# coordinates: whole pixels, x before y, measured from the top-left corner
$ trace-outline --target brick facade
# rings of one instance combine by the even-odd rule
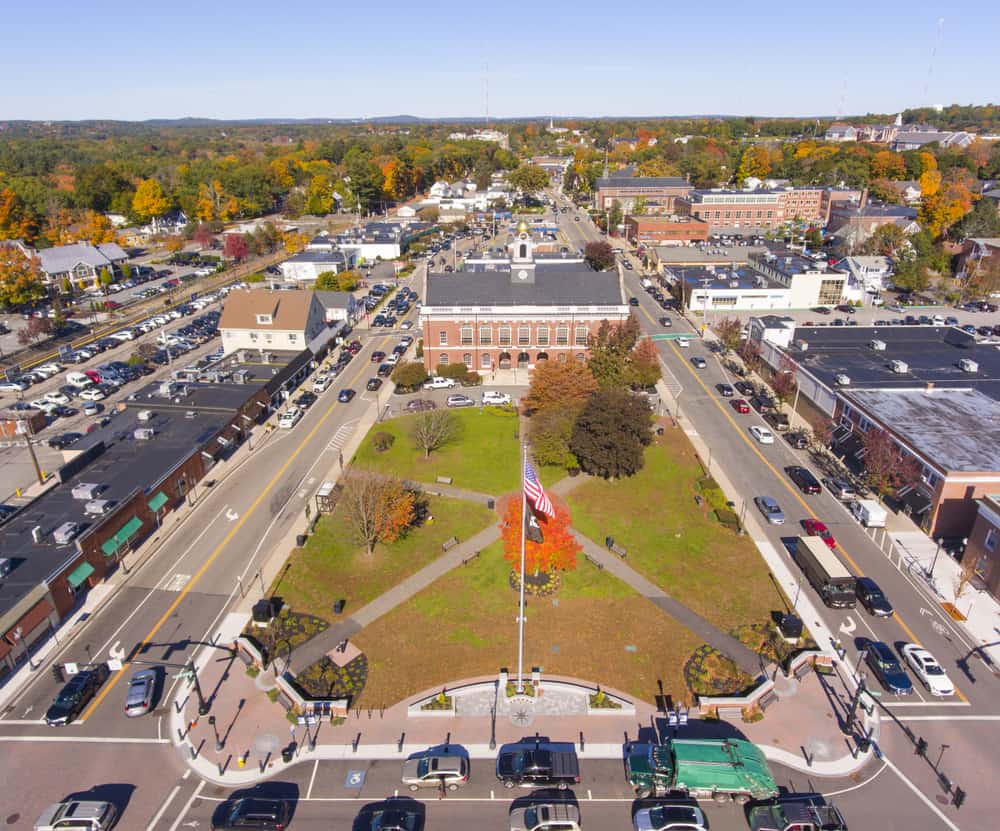
[[[709,230],[707,223],[693,218],[682,219],[660,216],[627,216],[624,221],[626,238],[639,244],[646,243],[652,244],[661,243],[682,243],[708,240]]]
[[[978,501],[978,511],[968,536],[968,540],[963,557],[963,563],[968,557],[974,565],[975,571],[984,582],[987,589],[994,598],[1000,598],[1000,506],[995,497],[988,497]]]

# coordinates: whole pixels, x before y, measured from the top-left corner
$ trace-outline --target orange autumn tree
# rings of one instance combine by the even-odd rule
[[[553,500],[555,516],[549,517],[542,514],[536,514],[544,538],[542,544],[525,540],[525,567],[527,572],[534,574],[574,570],[576,566],[576,558],[582,548],[570,531],[570,517],[565,505]],[[508,499],[501,524],[501,533],[504,546],[504,556],[518,574],[520,570],[520,561],[522,501],[519,494]]]

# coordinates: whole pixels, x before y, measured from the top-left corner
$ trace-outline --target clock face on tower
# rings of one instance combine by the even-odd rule
[[[519,280],[526,280],[528,276],[527,271],[522,269],[518,271],[517,276]]]

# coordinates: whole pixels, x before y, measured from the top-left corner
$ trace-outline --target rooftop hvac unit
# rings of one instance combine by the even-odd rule
[[[151,428],[138,428],[133,433],[134,440],[145,441],[151,440],[155,434],[155,430]]]
[[[873,350],[878,351],[885,351],[887,347],[886,343],[881,340],[875,339],[870,342],[870,346]]]
[[[889,363],[890,371],[897,374],[906,374],[909,370],[908,364],[906,362],[899,360],[894,360]]]
[[[137,415],[137,420],[140,422],[148,422],[152,420],[153,415],[153,411],[149,410],[140,410]]]
[[[959,368],[964,372],[971,374],[977,373],[979,367],[977,362],[971,359],[963,358],[958,363]]]
[[[96,498],[101,489],[101,485],[96,483],[80,483],[73,487],[71,493],[74,499],[84,501],[90,501]]]
[[[73,540],[79,532],[79,526],[74,522],[65,522],[53,531],[53,539],[59,545],[67,544]]]
[[[34,526],[31,530],[32,540],[37,544],[41,544],[43,536],[42,530],[41,526]]]
[[[85,504],[84,508],[85,514],[96,516],[102,515],[107,512],[111,504],[110,500],[93,500]]]
[[[4,577],[9,574],[12,568],[12,563],[11,559],[7,558],[0,558],[0,578]]]
[[[845,374],[837,374],[834,379],[836,384],[839,386],[849,386],[851,382],[850,378]]]

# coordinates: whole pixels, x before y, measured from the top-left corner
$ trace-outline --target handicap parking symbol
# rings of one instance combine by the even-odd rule
[[[349,770],[345,779],[345,788],[360,788],[363,786],[365,779],[365,770]]]

